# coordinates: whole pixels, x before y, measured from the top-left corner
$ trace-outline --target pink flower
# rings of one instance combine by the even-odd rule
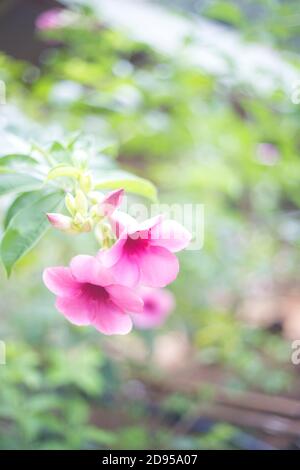
[[[36,22],[36,27],[40,30],[44,30],[53,29],[59,27],[61,22],[60,20],[62,13],[64,10],[59,8],[55,8],[46,11],[42,13],[37,17]]]
[[[56,302],[56,308],[72,323],[76,325],[92,325],[98,330],[106,335],[117,334],[126,334],[132,329],[132,321],[127,312],[142,312],[143,308],[143,302],[140,296],[127,287],[122,286],[115,283],[110,271],[103,266],[97,258],[85,255],[80,255],[75,257],[71,260],[70,267],[52,267],[44,270],[43,277],[44,282],[50,291],[54,293],[57,297]]]
[[[161,215],[154,217],[139,224],[132,218],[128,216],[123,217],[122,213],[118,213],[114,216],[120,219],[116,221],[122,228],[122,232],[116,243],[108,250],[100,251],[98,255],[99,259],[101,259],[105,266],[110,267],[117,282],[132,287],[139,283],[151,287],[163,287],[175,280],[179,271],[179,264],[177,258],[173,253],[181,250],[187,246],[191,238],[190,234],[185,228],[175,221],[171,220],[164,220]],[[124,219],[119,223],[121,218]]]
[[[142,329],[154,328],[160,326],[175,307],[175,302],[173,294],[169,291],[164,289],[158,289],[146,288],[144,287],[139,289],[139,293],[144,301],[144,306],[143,313],[136,314],[132,315],[132,319],[134,324],[137,328]]]

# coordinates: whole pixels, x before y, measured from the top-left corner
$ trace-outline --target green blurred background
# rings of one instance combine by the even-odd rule
[[[300,87],[299,32],[300,13],[298,1],[261,0],[249,1],[182,0],[154,2],[107,0],[55,2],[31,1],[2,1],[0,8],[0,79],[6,84],[6,103],[0,104],[0,156],[13,151],[31,140],[63,139],[79,130],[100,142],[111,142],[111,159],[122,167],[156,183],[161,202],[205,204],[204,247],[200,250],[181,253],[181,273],[172,287],[178,307],[161,329],[144,332],[135,331],[125,337],[104,337],[90,329],[73,327],[54,310],[53,298],[40,281],[44,266],[67,263],[76,252],[93,252],[95,243],[85,234],[70,244],[69,238],[51,231],[19,264],[9,281],[1,271],[0,338],[7,346],[6,365],[0,365],[0,449],[224,449],[300,448],[300,394],[299,369],[291,363],[292,341],[300,338],[299,243],[300,227],[299,150]],[[54,8],[68,8],[54,28],[41,27],[40,14]],[[1,214],[10,201],[8,195],[1,203]]]

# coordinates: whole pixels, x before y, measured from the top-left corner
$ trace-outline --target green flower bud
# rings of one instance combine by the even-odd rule
[[[85,215],[87,214],[88,208],[88,201],[83,191],[81,190],[77,190],[76,192],[75,199],[76,209],[80,214]]]
[[[93,219],[94,220],[98,221],[102,218],[101,217],[99,213],[99,208],[98,204],[94,204],[91,208],[89,213],[90,215]]]
[[[95,236],[101,247],[106,249],[110,248],[113,244],[115,240],[113,233],[109,224],[99,222],[96,226],[94,232]]]
[[[91,218],[87,218],[83,224],[81,228],[81,231],[84,232],[90,232],[93,228],[94,223],[92,219]]]
[[[78,211],[75,216],[72,222],[72,229],[78,233],[83,232],[89,232],[93,229],[94,223],[93,219],[90,217],[85,217],[81,214]]]
[[[98,191],[90,191],[87,196],[93,204],[98,204],[102,202],[104,198],[104,194]]]
[[[81,174],[79,178],[79,183],[82,190],[86,193],[88,193],[92,188],[92,179],[90,174],[86,173],[82,174]]]
[[[72,194],[68,192],[65,198],[65,205],[67,209],[72,216],[74,216],[76,212],[76,203],[74,198]]]
[[[84,216],[78,212],[77,212],[73,219],[73,226],[80,228],[83,224],[84,224],[85,220]]]

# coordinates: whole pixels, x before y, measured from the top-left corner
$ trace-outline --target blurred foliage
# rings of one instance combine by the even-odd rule
[[[201,0],[163,0],[158,2],[189,13],[200,14],[205,18],[211,19],[220,23],[238,30],[246,39],[268,44],[297,52],[299,45],[298,23],[299,5],[297,0]]]
[[[180,277],[172,287],[177,297],[177,310],[164,329],[182,329],[197,352],[197,362],[203,366],[217,365],[229,372],[226,385],[238,389],[253,388],[271,393],[286,391],[292,384],[292,374],[289,368],[289,345],[279,336],[262,327],[249,327],[239,315],[248,300],[258,300],[265,295],[275,298],[283,287],[294,285],[299,264],[299,213],[300,198],[298,176],[300,171],[299,106],[293,105],[286,91],[279,87],[272,95],[262,96],[252,87],[236,82],[234,69],[230,82],[183,63],[175,57],[166,57],[104,24],[88,9],[76,10],[77,17],[69,26],[38,34],[46,41],[39,67],[0,55],[0,78],[7,83],[7,102],[14,110],[7,113],[4,131],[28,140],[38,135],[39,142],[56,135],[58,142],[78,131],[91,135],[99,147],[107,141],[112,165],[117,161],[122,168],[150,179],[159,187],[162,202],[200,203],[205,205],[205,242],[202,250],[183,253]],[[40,277],[41,269],[48,264],[67,262],[78,247],[91,251],[93,243],[84,236],[71,245],[59,233],[51,235],[20,263],[12,282],[3,281],[1,287],[1,336],[8,344],[7,366],[0,368],[0,448],[144,448],[161,445],[167,448],[227,448],[235,430],[229,425],[217,425],[203,435],[174,435],[170,429],[158,428],[156,438],[147,422],[148,416],[146,406],[141,418],[120,424],[114,432],[90,425],[94,405],[107,407],[106,396],[116,400],[122,388],[123,367],[103,352],[103,338],[67,325],[52,308],[50,298],[43,289]],[[250,40],[296,50],[296,28],[291,26],[295,2],[265,2],[178,2],[207,17],[229,25]],[[186,401],[176,394],[171,409],[184,414]],[[140,334],[146,346],[156,337]],[[144,363],[143,368],[150,374],[152,365]]]
[[[48,350],[37,350],[22,342],[14,342],[9,345],[7,352],[7,366],[1,367],[0,414],[1,427],[5,432],[1,433],[0,444],[0,449],[45,449],[95,448],[111,445],[114,441],[114,436],[110,432],[100,429],[89,424],[89,408],[86,396],[90,399],[101,394],[102,388],[101,373],[99,369],[101,362],[101,356],[98,350],[86,347],[82,350],[77,347],[64,351],[58,349],[54,351]]]

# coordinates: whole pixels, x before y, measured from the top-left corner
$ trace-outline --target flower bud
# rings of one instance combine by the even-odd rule
[[[111,247],[113,244],[115,240],[115,238],[111,229],[110,225],[105,223],[98,223],[95,228],[94,233],[97,240],[101,246],[101,247],[106,249]]]
[[[75,199],[76,209],[80,214],[84,215],[87,213],[88,207],[88,202],[86,197],[82,190],[77,190],[76,192]]]
[[[91,217],[95,220],[98,220],[102,217],[99,214],[99,208],[97,204],[94,204],[90,209],[89,213]]]
[[[71,230],[72,226],[72,220],[70,217],[57,213],[47,213],[47,217],[52,226],[57,229],[63,231],[67,231]]]
[[[81,231],[84,232],[90,232],[93,228],[93,224],[94,226],[93,220],[91,218],[87,218],[83,224],[81,228]]]
[[[88,193],[88,197],[93,204],[101,203],[103,201],[104,197],[103,193],[102,193],[98,191],[91,191]]]
[[[73,219],[73,226],[76,226],[77,228],[81,227],[84,223],[85,221],[85,217],[84,219],[83,215],[78,212],[77,212]]]
[[[91,217],[86,218],[81,214],[78,211],[75,216],[72,222],[72,229],[78,233],[83,232],[90,232],[93,228],[94,223]]]
[[[67,209],[72,216],[74,216],[76,212],[76,203],[74,198],[72,194],[68,192],[65,198],[65,205]]]
[[[79,178],[79,183],[82,190],[87,193],[92,190],[92,180],[91,175],[87,174],[89,173],[83,173],[85,174],[81,174]]]
[[[108,216],[112,214],[115,210],[118,206],[119,207],[122,201],[124,193],[124,189],[120,189],[113,191],[108,194],[104,197],[102,201],[99,205],[99,214],[103,216]]]

